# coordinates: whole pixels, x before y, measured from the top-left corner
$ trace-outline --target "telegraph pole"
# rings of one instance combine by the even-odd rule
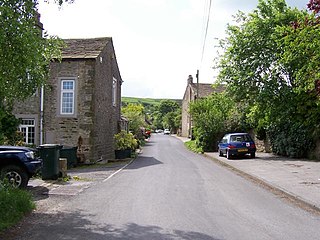
[[[199,71],[198,69],[196,74],[197,84],[197,88],[196,99],[200,98],[199,97]]]

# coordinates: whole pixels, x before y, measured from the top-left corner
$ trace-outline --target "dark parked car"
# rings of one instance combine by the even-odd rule
[[[9,183],[16,187],[22,188],[26,187],[30,178],[34,175],[41,169],[42,165],[42,160],[35,156],[35,149],[30,148],[26,147],[14,146],[0,146],[0,173],[1,179],[8,179]]]
[[[225,153],[228,160],[229,159],[233,156],[244,156],[248,154],[252,157],[250,158],[255,158],[256,147],[254,142],[250,135],[247,133],[229,133],[224,136],[220,142],[219,141],[218,148],[219,156],[224,156]]]

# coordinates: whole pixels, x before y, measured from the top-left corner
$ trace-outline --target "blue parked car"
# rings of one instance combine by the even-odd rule
[[[224,156],[224,154],[226,155],[227,159],[229,159],[233,156],[244,156],[249,154],[251,158],[255,158],[255,156],[256,148],[255,143],[251,137],[248,133],[229,133],[224,136],[220,142],[219,141],[218,148],[219,156]]]
[[[0,180],[7,179],[9,183],[15,187],[22,188],[26,188],[28,183],[29,179],[33,176],[38,172],[39,172],[42,166],[42,159],[38,158],[35,154],[35,149],[30,148],[26,147],[14,146],[0,146]]]

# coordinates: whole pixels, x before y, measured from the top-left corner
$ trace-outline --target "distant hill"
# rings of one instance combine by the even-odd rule
[[[175,101],[180,105],[182,104],[182,100],[177,99],[161,99],[145,98],[127,97],[122,97],[122,105],[124,105],[124,106],[130,103],[139,104],[143,105],[144,107],[148,106],[152,106],[159,105],[161,101],[162,100],[171,100]]]

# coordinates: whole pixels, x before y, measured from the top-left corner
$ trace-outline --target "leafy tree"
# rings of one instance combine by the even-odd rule
[[[0,2],[0,88],[0,103],[3,104],[6,100],[6,106],[10,105],[15,99],[24,99],[34,93],[39,86],[43,85],[48,77],[48,66],[53,57],[59,57],[60,50],[62,43],[55,37],[50,37],[42,38],[41,34],[41,30],[37,25],[37,0],[6,0]]]
[[[126,106],[127,107],[122,107],[122,113],[129,121],[129,127],[130,131],[139,138],[142,138],[141,127],[143,127],[145,126],[145,122],[144,107],[140,104],[133,104],[131,103]]]
[[[173,132],[177,132],[177,131],[181,124],[181,109],[177,109],[179,110],[168,112],[163,118],[163,124],[164,128],[172,129],[170,130]]]
[[[240,12],[236,17],[237,25],[229,25],[227,32],[228,36],[225,40],[221,41],[221,47],[225,50],[218,67],[221,69],[219,77],[221,81],[228,83],[228,91],[235,94],[238,99],[246,99],[254,101],[252,102],[269,100],[275,95],[292,84],[292,78],[289,72],[279,64],[279,55],[275,53],[282,53],[276,41],[279,37],[275,34],[276,30],[279,26],[287,26],[300,15],[305,13],[298,10],[287,7],[284,0],[259,0],[259,4],[256,10],[247,15]]]
[[[155,129],[162,129],[164,128],[163,124],[163,120],[161,115],[159,111],[157,110],[155,110],[155,111],[151,113],[152,124]]]
[[[177,131],[181,124],[181,108],[180,106],[176,101],[167,99],[168,100],[162,100],[157,108],[157,111],[155,111],[154,116],[155,121],[154,124],[157,128],[168,128],[175,132]]]
[[[316,14],[318,14],[320,11],[320,0],[310,0],[308,4],[307,5],[308,8]]]
[[[189,110],[192,117],[195,138],[198,146],[203,148],[204,151],[216,150],[217,142],[225,132],[240,130],[242,131],[247,130],[246,124],[241,124],[242,120],[242,113],[238,110],[239,105],[230,98],[227,94],[223,93],[215,93],[205,98],[199,99],[191,103],[189,107]]]
[[[219,81],[227,83],[227,91],[235,100],[247,103],[246,109],[249,119],[258,130],[266,129],[269,133],[273,149],[277,149],[279,141],[274,136],[282,136],[293,139],[296,134],[293,133],[300,127],[299,141],[308,143],[309,139],[311,126],[319,122],[319,103],[315,86],[315,80],[319,78],[319,55],[316,50],[320,48],[318,39],[319,31],[314,24],[309,24],[315,22],[315,15],[311,15],[304,11],[288,7],[284,0],[260,0],[257,9],[247,15],[240,12],[236,18],[236,25],[228,25],[227,38],[221,41],[221,46],[225,51],[221,57],[218,66],[221,70],[219,76]],[[306,153],[309,149],[295,149],[301,147],[294,143],[290,146],[291,141],[287,141],[287,149],[282,151],[285,155],[298,156]],[[304,27],[300,29],[301,23],[307,23]],[[273,134],[275,128],[278,134]],[[307,120],[306,116],[311,116]]]
[[[60,49],[63,45],[61,41],[56,37],[45,36],[45,38],[42,37],[41,31],[38,21],[37,6],[38,0],[5,0],[0,2],[0,95],[0,141],[4,144],[4,140],[8,144],[14,144],[19,138],[16,133],[16,129],[20,122],[10,113],[12,104],[16,100],[22,100],[34,94],[38,87],[44,85],[48,75],[48,70],[49,64],[53,57],[59,59],[60,53]],[[63,0],[55,1],[61,5]],[[72,2],[68,0],[64,2]]]
[[[10,111],[3,109],[5,108],[0,108],[0,145],[2,144],[11,145],[15,145],[19,143],[19,141],[23,140],[22,136],[17,133],[17,128],[20,123],[21,122],[17,119],[15,117]]]
[[[166,114],[170,112],[174,112],[180,108],[179,104],[176,101],[172,100],[161,100],[160,105],[159,104],[158,110],[161,115],[161,116],[165,116]]]

